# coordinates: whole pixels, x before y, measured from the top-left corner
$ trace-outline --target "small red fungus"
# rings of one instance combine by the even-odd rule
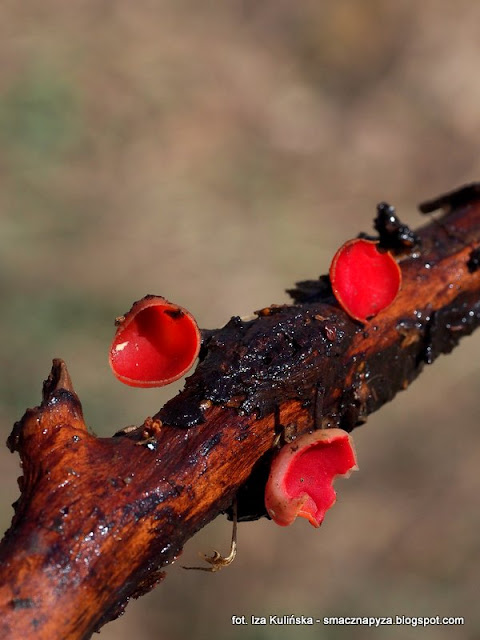
[[[356,469],[356,458],[351,438],[346,431],[336,428],[318,430],[300,437],[291,443],[284,446],[272,461],[271,468],[265,491],[265,503],[268,514],[278,524],[282,526],[290,525],[298,516],[307,518],[313,526],[320,527],[326,512],[336,502],[336,495],[332,485],[334,478],[338,475],[348,476],[352,470]]]
[[[332,261],[329,272],[332,288],[336,298],[341,306],[352,318],[364,322],[391,304],[399,291],[401,283],[401,272],[398,264],[390,252],[379,252],[378,243],[362,239],[354,239],[345,243],[336,253]]]
[[[134,303],[128,314],[117,319],[118,328],[110,349],[109,360],[114,375],[123,383],[137,387],[153,387],[166,385],[178,379],[191,368],[199,352],[201,340],[200,331],[194,318],[188,311],[172,303],[160,296],[149,295]]]

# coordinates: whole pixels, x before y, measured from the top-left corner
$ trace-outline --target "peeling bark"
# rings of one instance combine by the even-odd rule
[[[42,402],[15,424],[7,445],[21,456],[23,471],[13,521],[0,546],[0,634],[2,638],[83,639],[120,614],[130,598],[144,594],[163,579],[162,569],[178,556],[186,540],[220,513],[227,510],[237,495],[240,520],[264,516],[263,496],[265,475],[277,441],[320,427],[341,427],[349,432],[413,381],[439,354],[451,352],[462,336],[470,334],[480,323],[480,187],[474,184],[420,206],[425,213],[443,207],[443,214],[412,234],[404,224],[375,223],[383,244],[395,249],[403,273],[402,289],[392,305],[364,325],[350,319],[336,304],[326,278],[299,283],[291,292],[295,305],[272,306],[257,312],[253,320],[234,318],[222,329],[204,332],[199,365],[182,392],[136,429],[121,431],[111,438],[97,438],[86,430],[81,407],[64,363],[57,359],[44,385]]]

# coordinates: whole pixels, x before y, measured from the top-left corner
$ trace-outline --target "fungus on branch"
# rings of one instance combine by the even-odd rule
[[[297,434],[310,432],[317,424],[339,426],[350,432],[417,378],[425,364],[452,350],[462,338],[480,327],[480,271],[476,264],[480,243],[480,183],[425,203],[421,208],[425,213],[441,206],[445,212],[416,231],[420,249],[411,252],[402,240],[402,289],[390,307],[365,328],[339,309],[325,277],[303,283],[291,293],[296,303],[247,321],[235,317],[222,328],[205,332],[199,365],[186,382],[185,388],[138,428],[110,438],[97,438],[88,431],[64,364],[57,360],[44,387],[42,402],[16,423],[9,439],[10,449],[19,453],[22,463],[21,493],[11,527],[0,544],[0,635],[1,639],[34,638],[38,640],[83,640],[122,613],[128,601],[150,591],[163,577],[162,568],[174,562],[188,538],[238,500],[239,520],[257,519],[265,514],[264,491],[270,456],[281,426],[295,425]],[[149,446],[136,446],[159,422]]]
[[[357,468],[356,458],[351,437],[346,431],[336,428],[318,430],[300,437],[282,448],[273,460],[265,491],[265,504],[269,515],[278,525],[287,526],[293,523],[297,516],[304,517],[315,527],[319,527],[324,519],[326,511],[333,506],[336,500],[336,494],[332,485],[334,478],[339,475],[347,477]]]
[[[138,387],[154,387],[167,385],[182,377],[192,366],[199,353],[201,341],[200,331],[194,318],[186,309],[171,303],[161,296],[148,295],[133,304],[129,312],[116,320],[117,330],[110,349],[109,360],[114,375],[122,382],[128,385]]]
[[[364,322],[369,318],[374,316],[393,302],[401,286],[401,272],[398,264],[390,252],[386,251],[379,251],[377,242],[357,238],[347,242],[336,252],[330,267],[330,278],[333,291],[337,300],[343,309],[354,319]]]

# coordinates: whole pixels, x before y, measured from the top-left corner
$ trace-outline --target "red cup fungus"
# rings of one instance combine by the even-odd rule
[[[396,297],[401,285],[401,271],[397,262],[390,252],[386,251],[382,252],[378,250],[378,242],[362,239],[354,239],[345,243],[336,253],[331,264],[329,274],[334,295],[341,306],[351,317],[362,322],[373,316],[390,305]]]
[[[272,461],[270,472],[265,491],[265,506],[270,517],[278,524],[282,526],[290,525],[298,516],[306,518],[314,527],[320,527],[326,512],[336,502],[336,494],[331,483],[337,475],[348,476],[352,470],[356,469],[356,458],[351,438],[347,432],[337,428],[318,430],[300,437],[283,447]]]
[[[194,318],[188,311],[177,305],[171,303],[161,296],[149,295],[134,303],[128,314],[117,319],[118,327],[110,349],[109,360],[114,375],[122,382],[128,385],[138,387],[153,387],[166,385],[180,378],[191,368],[199,352],[201,341],[200,331]]]

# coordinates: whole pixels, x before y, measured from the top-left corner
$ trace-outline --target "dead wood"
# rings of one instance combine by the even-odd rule
[[[412,234],[408,227],[375,222],[382,242],[397,253],[403,276],[402,289],[392,305],[364,325],[350,319],[336,304],[326,278],[299,283],[291,292],[294,305],[271,306],[257,312],[253,319],[234,318],[222,329],[204,332],[199,365],[181,393],[135,430],[99,439],[86,430],[80,404],[64,363],[57,359],[44,385],[42,402],[15,424],[7,445],[21,456],[23,472],[13,521],[0,546],[0,634],[1,638],[72,639],[88,638],[97,629],[120,614],[130,598],[147,592],[164,577],[161,569],[177,558],[186,540],[230,505],[237,494],[240,520],[264,516],[263,491],[268,461],[278,440],[319,427],[339,426],[349,432],[416,378],[424,366],[455,347],[462,336],[469,334],[480,324],[480,187],[472,185],[422,205],[424,213],[443,207],[444,213]]]

